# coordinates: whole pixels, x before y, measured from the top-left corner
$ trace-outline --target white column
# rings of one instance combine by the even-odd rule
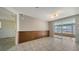
[[[16,40],[16,45],[18,45],[18,41],[19,37],[18,39],[19,33],[18,35],[19,29],[19,14],[17,13],[16,21],[17,23],[16,27],[17,27],[16,34],[16,38],[15,42]]]

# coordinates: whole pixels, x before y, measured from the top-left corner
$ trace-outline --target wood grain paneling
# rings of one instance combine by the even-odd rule
[[[49,36],[49,31],[19,31],[19,43],[22,43],[28,41],[34,40],[40,38]]]

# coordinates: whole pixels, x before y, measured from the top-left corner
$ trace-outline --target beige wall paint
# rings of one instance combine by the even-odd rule
[[[1,29],[1,24],[2,24],[0,20],[0,27]]]
[[[47,31],[48,29],[48,22],[36,19],[35,18],[24,15],[20,14],[19,19],[19,31]]]
[[[1,25],[2,25],[0,29],[0,38],[13,37],[15,37],[16,33],[16,25],[15,21],[5,20],[0,20],[1,21]]]

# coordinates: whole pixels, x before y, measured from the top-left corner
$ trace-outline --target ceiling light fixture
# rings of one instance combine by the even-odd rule
[[[54,18],[54,16],[50,16],[50,18]]]
[[[50,14],[50,18],[54,18],[58,16],[58,14],[56,13],[51,15]]]

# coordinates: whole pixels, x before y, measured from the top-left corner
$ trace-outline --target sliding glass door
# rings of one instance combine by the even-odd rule
[[[73,24],[64,24],[66,25],[62,25],[62,33],[71,34],[73,34],[73,29],[74,31],[73,27],[74,28]]]
[[[68,20],[64,19],[59,21],[54,22],[53,28],[54,28],[53,32],[56,34],[61,35],[71,36],[75,35],[75,19],[71,18],[67,19]]]
[[[54,32],[57,33],[61,33],[61,26],[59,25],[55,25],[54,28]]]

